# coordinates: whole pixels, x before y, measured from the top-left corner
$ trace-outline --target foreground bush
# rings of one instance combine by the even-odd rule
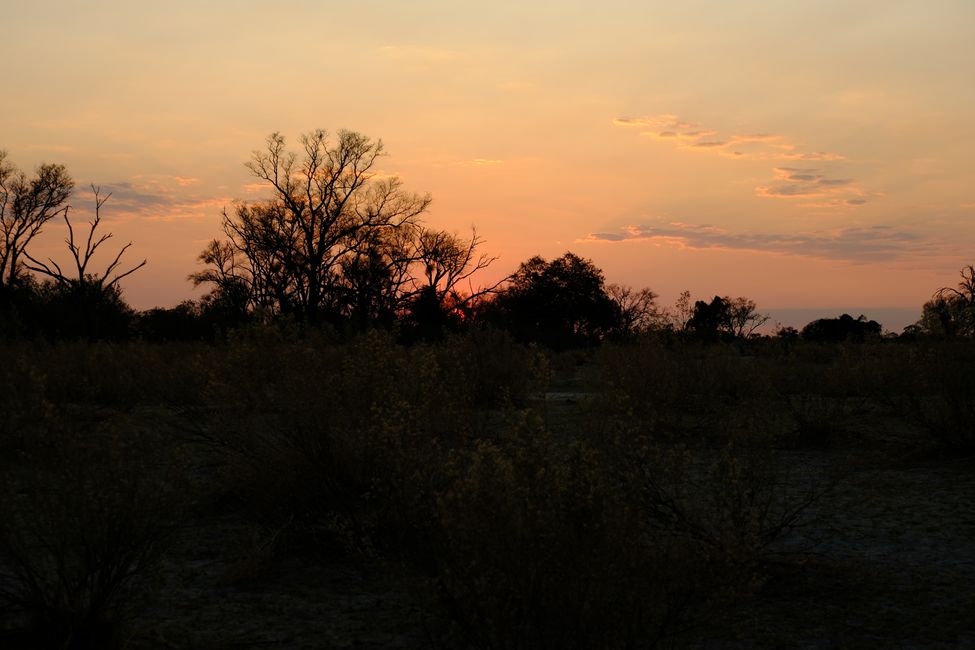
[[[6,467],[0,487],[0,592],[0,609],[11,613],[5,635],[11,645],[23,647],[109,648],[121,645],[120,632],[126,615],[132,613],[133,600],[144,591],[146,580],[167,547],[177,523],[186,492],[179,484],[180,469],[165,460],[158,445],[146,450],[147,440],[129,431],[80,432],[51,421],[49,430],[37,436],[21,460],[32,460],[31,466]]]
[[[233,347],[210,387],[208,399],[222,407],[200,426],[201,434],[219,450],[225,460],[226,488],[248,512],[272,526],[289,526],[295,533],[361,546],[404,544],[423,505],[421,495],[430,492],[446,450],[464,445],[466,440],[485,428],[490,404],[527,399],[535,371],[534,355],[519,345],[520,356],[504,337],[484,348],[459,338],[434,348],[422,345],[404,349],[382,333],[372,333],[342,347],[287,344]]]

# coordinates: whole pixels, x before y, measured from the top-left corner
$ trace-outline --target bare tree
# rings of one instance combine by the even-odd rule
[[[25,251],[24,255],[32,264],[25,265],[28,269],[48,276],[61,286],[88,284],[107,291],[116,291],[120,280],[146,265],[147,259],[125,271],[119,271],[122,256],[133,243],[130,242],[123,246],[101,274],[89,272],[89,265],[96,251],[101,245],[112,237],[112,233],[101,234],[96,238],[95,234],[101,221],[101,208],[111,196],[111,192],[102,198],[99,186],[91,185],[95,200],[95,216],[89,223],[89,230],[82,250],[80,242],[76,242],[74,228],[68,216],[71,206],[66,206],[63,211],[63,217],[68,228],[68,235],[65,240],[75,265],[76,277],[66,275],[59,264],[50,257],[47,263],[37,260]]]
[[[737,338],[748,338],[759,328],[768,322],[770,317],[757,311],[757,306],[755,302],[744,297],[732,299],[725,297],[726,309],[725,326],[730,334]]]
[[[334,307],[334,300],[340,285],[342,260],[375,242],[374,231],[409,227],[430,204],[430,197],[406,193],[398,178],[376,178],[375,164],[383,152],[383,143],[349,131],[340,131],[333,143],[324,130],[317,130],[300,137],[301,154],[288,151],[284,137],[277,132],[267,138],[264,151],[255,151],[247,167],[253,175],[269,185],[274,197],[264,202],[237,204],[232,213],[224,212],[223,229],[234,252],[228,275],[213,267],[212,253],[223,250],[211,244],[200,258],[212,267],[190,277],[196,282],[216,283],[219,291],[221,278],[242,278],[252,292],[252,301],[273,311],[293,312],[313,321]]]
[[[688,325],[694,314],[694,304],[691,300],[691,293],[687,290],[683,290],[679,295],[673,307],[666,310],[665,317],[673,331],[681,332],[686,330]]]
[[[473,227],[470,239],[464,239],[456,234],[443,230],[422,229],[419,234],[417,245],[417,258],[423,266],[422,277],[417,283],[417,291],[425,292],[434,297],[439,305],[445,304],[449,297],[455,306],[463,306],[493,291],[511,277],[506,277],[489,286],[475,289],[473,283],[473,276],[491,265],[498,257],[476,253],[483,242]],[[467,282],[467,292],[462,291],[460,286]]]
[[[24,250],[24,256],[33,264],[27,264],[26,268],[47,276],[63,287],[86,285],[96,288],[101,291],[117,291],[119,281],[146,265],[147,259],[123,272],[119,270],[121,259],[126,250],[132,246],[131,242],[123,246],[101,274],[89,272],[89,265],[96,251],[101,245],[112,237],[112,233],[101,234],[96,238],[95,234],[101,221],[101,208],[111,196],[111,192],[102,198],[99,187],[91,185],[95,200],[95,216],[89,223],[89,230],[84,242],[84,248],[76,241],[74,227],[68,216],[70,206],[65,206],[62,212],[69,233],[65,240],[74,262],[76,276],[66,275],[59,264],[50,257],[47,263],[37,260]]]
[[[29,177],[7,161],[7,152],[0,150],[0,291],[15,284],[24,269],[21,260],[28,245],[41,231],[45,224],[58,215],[68,213],[67,201],[75,185],[63,165],[43,164],[38,167],[33,177]]]
[[[619,311],[620,325],[620,333],[625,336],[647,331],[662,322],[663,316],[656,303],[657,294],[648,288],[644,288],[637,291],[628,286],[611,284],[606,287],[606,292],[616,305]]]

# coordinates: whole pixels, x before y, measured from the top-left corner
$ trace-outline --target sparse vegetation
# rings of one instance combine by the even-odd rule
[[[961,644],[975,637],[965,613],[974,605],[970,549],[972,456],[975,446],[975,345],[971,340],[971,266],[957,289],[940,289],[917,326],[899,340],[882,336],[880,323],[846,315],[764,337],[758,330],[768,319],[745,297],[693,301],[686,291],[671,311],[657,306],[654,292],[609,285],[593,262],[569,253],[550,262],[536,256],[487,290],[460,286],[495,260],[478,252],[482,242],[420,225],[429,198],[404,193],[396,180],[369,181],[382,143],[345,131],[333,145],[321,131],[304,136],[302,161],[274,134],[248,168],[275,190],[270,201],[239,205],[224,218],[225,241],[212,241],[200,258],[209,266],[192,277],[214,289],[203,300],[137,314],[122,299],[118,271],[121,251],[103,274],[88,273],[103,199],[98,191],[87,244],[76,243],[66,204],[72,185],[63,167],[43,165],[31,179],[0,159],[4,228],[10,236],[0,252],[0,645],[7,647],[211,647],[269,633],[204,621],[197,611],[223,607],[224,600],[271,593],[315,609],[314,621],[337,615],[317,602],[336,594],[327,580],[296,590],[288,580],[341,567],[359,581],[331,605],[343,613],[357,597],[388,613],[400,647],[491,648],[620,648],[719,645],[736,638],[755,646],[822,644],[807,610],[829,610],[828,637],[869,646],[905,617],[920,624],[938,607],[938,642]],[[887,599],[918,595],[892,576],[913,570],[927,589],[960,591],[934,605],[874,609],[847,587],[862,577]],[[63,214],[78,277],[67,277],[54,260],[41,263],[26,250],[39,228]],[[906,521],[903,494],[879,488],[901,481],[922,497],[933,486],[943,510],[923,521]],[[299,630],[266,641],[268,645],[321,645],[326,637]],[[289,621],[287,607],[260,602],[247,615]],[[758,622],[782,610],[795,624]],[[34,208],[15,197],[29,190],[40,197]],[[32,269],[54,279],[42,284],[26,272]],[[847,571],[847,584],[837,583],[835,566]]]

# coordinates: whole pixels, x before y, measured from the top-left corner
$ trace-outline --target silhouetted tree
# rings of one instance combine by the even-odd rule
[[[89,265],[100,246],[112,237],[112,232],[95,236],[101,221],[101,208],[111,195],[101,196],[100,188],[91,185],[95,201],[95,213],[83,242],[76,240],[74,227],[69,218],[69,207],[65,207],[62,213],[69,233],[65,240],[74,263],[73,274],[68,275],[52,257],[43,263],[24,250],[24,257],[29,261],[25,268],[51,278],[43,293],[50,327],[56,328],[56,334],[63,336],[81,336],[87,338],[119,338],[125,336],[133,313],[121,296],[119,281],[146,265],[146,259],[124,271],[120,269],[122,256],[131,247],[131,242],[123,246],[102,273],[90,272]]]
[[[837,318],[825,318],[810,322],[801,331],[802,338],[807,341],[822,342],[842,342],[847,341],[861,343],[870,338],[876,338],[880,336],[882,327],[877,321],[867,320],[864,314],[855,319],[848,314],[844,314]]]
[[[214,332],[208,328],[201,314],[200,304],[191,300],[187,300],[171,308],[155,308],[140,312],[137,316],[137,321],[135,326],[136,334],[139,338],[152,342],[181,341],[212,340]]]
[[[263,202],[237,203],[231,213],[223,212],[223,230],[227,240],[211,242],[199,257],[209,268],[190,277],[197,284],[213,284],[218,294],[236,286],[246,286],[251,307],[265,309],[272,313],[291,313],[315,323],[324,317],[340,317],[343,306],[343,268],[363,270],[359,263],[348,259],[376,244],[376,231],[411,227],[430,202],[430,197],[406,193],[397,178],[376,178],[374,168],[383,151],[383,143],[349,131],[340,131],[336,141],[331,143],[325,130],[318,130],[301,136],[301,156],[287,150],[284,137],[276,132],[267,138],[265,150],[255,152],[246,168],[271,188],[274,197]]]
[[[675,332],[682,332],[686,330],[688,324],[694,313],[694,305],[691,300],[691,295],[690,291],[684,290],[679,295],[673,307],[666,310],[664,316],[668,326]]]
[[[458,327],[464,319],[468,319],[475,304],[486,296],[491,294],[511,277],[504,278],[487,287],[473,287],[473,276],[491,265],[498,258],[477,252],[483,242],[473,227],[471,237],[466,239],[444,230],[420,229],[416,242],[417,268],[411,279],[414,289],[409,299],[409,317],[419,336],[425,339],[438,339],[446,329]]]
[[[519,339],[525,341],[537,341],[556,349],[593,345],[619,324],[618,307],[606,293],[603,274],[591,261],[568,252],[550,263],[537,256],[523,263],[512,277],[511,283],[496,297],[494,319],[499,320]]]
[[[725,326],[728,319],[729,304],[725,298],[715,296],[710,303],[696,300],[691,318],[687,321],[684,330],[697,339],[710,342],[718,340],[723,334],[727,334]]]
[[[67,201],[75,185],[63,165],[43,164],[36,169],[34,176],[30,177],[7,161],[7,153],[0,149],[0,307],[8,301],[8,291],[22,279],[25,270],[21,260],[30,242],[39,234],[46,223],[60,214],[65,214],[68,208]]]
[[[645,332],[661,325],[664,321],[664,317],[656,303],[657,294],[648,288],[644,288],[637,291],[631,287],[615,284],[611,284],[606,287],[606,293],[615,304],[618,311],[618,328],[617,333],[624,338]]]
[[[800,337],[800,333],[796,328],[789,326],[779,326],[775,332],[775,336],[782,341],[793,342],[798,341]]]
[[[738,338],[747,338],[753,335],[755,331],[769,321],[769,316],[757,312],[757,306],[755,302],[743,297],[733,299],[725,298],[728,307],[725,326],[731,335]]]
[[[360,330],[370,326],[388,327],[406,308],[406,304],[412,292],[413,268],[418,259],[416,244],[418,234],[422,229],[418,226],[409,224],[398,228],[373,230],[366,242],[342,260],[336,309],[348,316],[354,325]]]
[[[686,323],[685,330],[700,340],[712,341],[722,338],[731,339],[748,337],[769,320],[768,316],[757,312],[755,302],[743,297],[733,298],[715,296],[710,303],[699,301],[695,303],[692,316]]]
[[[941,338],[975,337],[975,267],[969,265],[962,269],[960,273],[962,280],[956,288],[944,287],[938,290],[929,302],[924,303],[921,319],[917,324],[917,329],[924,334]]]

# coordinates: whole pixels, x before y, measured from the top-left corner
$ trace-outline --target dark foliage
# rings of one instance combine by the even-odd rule
[[[595,345],[619,324],[619,308],[606,292],[603,274],[591,261],[568,252],[561,257],[549,262],[537,256],[521,264],[506,288],[498,294],[486,318],[508,329],[519,341],[540,343],[556,350]]]
[[[808,324],[801,330],[801,335],[804,340],[814,342],[828,342],[837,343],[847,341],[858,343],[871,339],[879,338],[882,328],[879,322],[868,320],[862,315],[855,319],[846,313],[837,318],[831,318],[819,319]]]

